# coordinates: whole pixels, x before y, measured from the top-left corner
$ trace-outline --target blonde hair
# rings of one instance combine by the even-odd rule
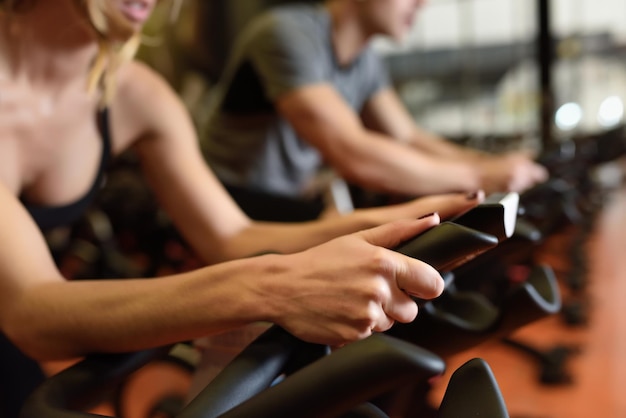
[[[89,70],[86,88],[89,94],[100,94],[99,103],[102,108],[110,103],[115,95],[116,87],[116,73],[123,64],[132,60],[141,44],[141,36],[111,3],[109,0],[73,0],[96,33],[98,45],[98,53]],[[4,10],[10,13],[14,12],[19,13],[37,0],[0,0],[0,10]]]
[[[111,102],[115,94],[116,88],[116,73],[123,64],[132,60],[141,44],[141,37],[119,12],[108,0],[75,0],[81,8],[82,7],[98,37],[98,53],[92,65],[88,75],[87,90],[91,95],[101,91],[100,105],[105,106]]]

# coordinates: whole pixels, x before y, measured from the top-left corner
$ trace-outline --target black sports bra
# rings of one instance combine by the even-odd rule
[[[97,123],[102,141],[102,153],[96,179],[88,192],[81,198],[70,204],[58,206],[49,206],[29,204],[22,198],[22,202],[37,224],[40,229],[44,230],[63,225],[68,225],[80,218],[84,213],[92,202],[103,184],[106,168],[111,158],[111,144],[108,109],[106,108],[98,112],[97,117]]]

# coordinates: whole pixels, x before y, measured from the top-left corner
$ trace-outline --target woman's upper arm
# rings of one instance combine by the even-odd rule
[[[5,315],[12,302],[18,299],[20,295],[27,287],[40,283],[53,280],[63,280],[53,260],[43,236],[33,220],[19,201],[8,189],[5,185],[0,182],[0,208],[2,208],[0,219],[0,324],[4,328]]]
[[[116,107],[112,111],[112,120],[124,125],[134,124],[141,127],[134,135],[132,144],[140,159],[143,172],[162,206],[187,239],[201,255],[212,260],[224,258],[219,253],[228,239],[249,225],[249,220],[231,198],[207,165],[201,153],[194,125],[185,107],[165,81],[148,68],[137,65],[125,80],[130,88],[115,103]]]

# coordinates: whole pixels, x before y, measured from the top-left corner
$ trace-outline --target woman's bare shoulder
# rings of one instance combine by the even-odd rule
[[[121,68],[118,77],[118,89],[117,94],[121,97],[130,100],[138,100],[143,101],[151,98],[150,102],[158,102],[158,99],[172,94],[172,89],[166,80],[155,70],[146,64],[137,60],[133,60]]]
[[[160,126],[168,119],[163,116],[173,114],[172,109],[178,107],[178,96],[163,77],[153,69],[144,63],[137,61],[133,61],[121,68],[118,77],[117,91],[112,104],[114,116],[113,117],[128,134],[122,136],[131,137],[130,142],[152,131],[160,130]]]

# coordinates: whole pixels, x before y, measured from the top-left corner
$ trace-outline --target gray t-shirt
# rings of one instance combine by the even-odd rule
[[[291,197],[298,198],[323,165],[320,153],[305,141],[299,138],[290,125],[275,110],[273,101],[282,94],[299,87],[319,83],[330,83],[357,113],[372,95],[389,84],[387,72],[380,58],[368,47],[348,66],[339,66],[335,58],[331,41],[330,16],[322,6],[301,4],[275,8],[253,20],[238,40],[216,91],[202,145],[207,161],[220,179],[227,184]]]

